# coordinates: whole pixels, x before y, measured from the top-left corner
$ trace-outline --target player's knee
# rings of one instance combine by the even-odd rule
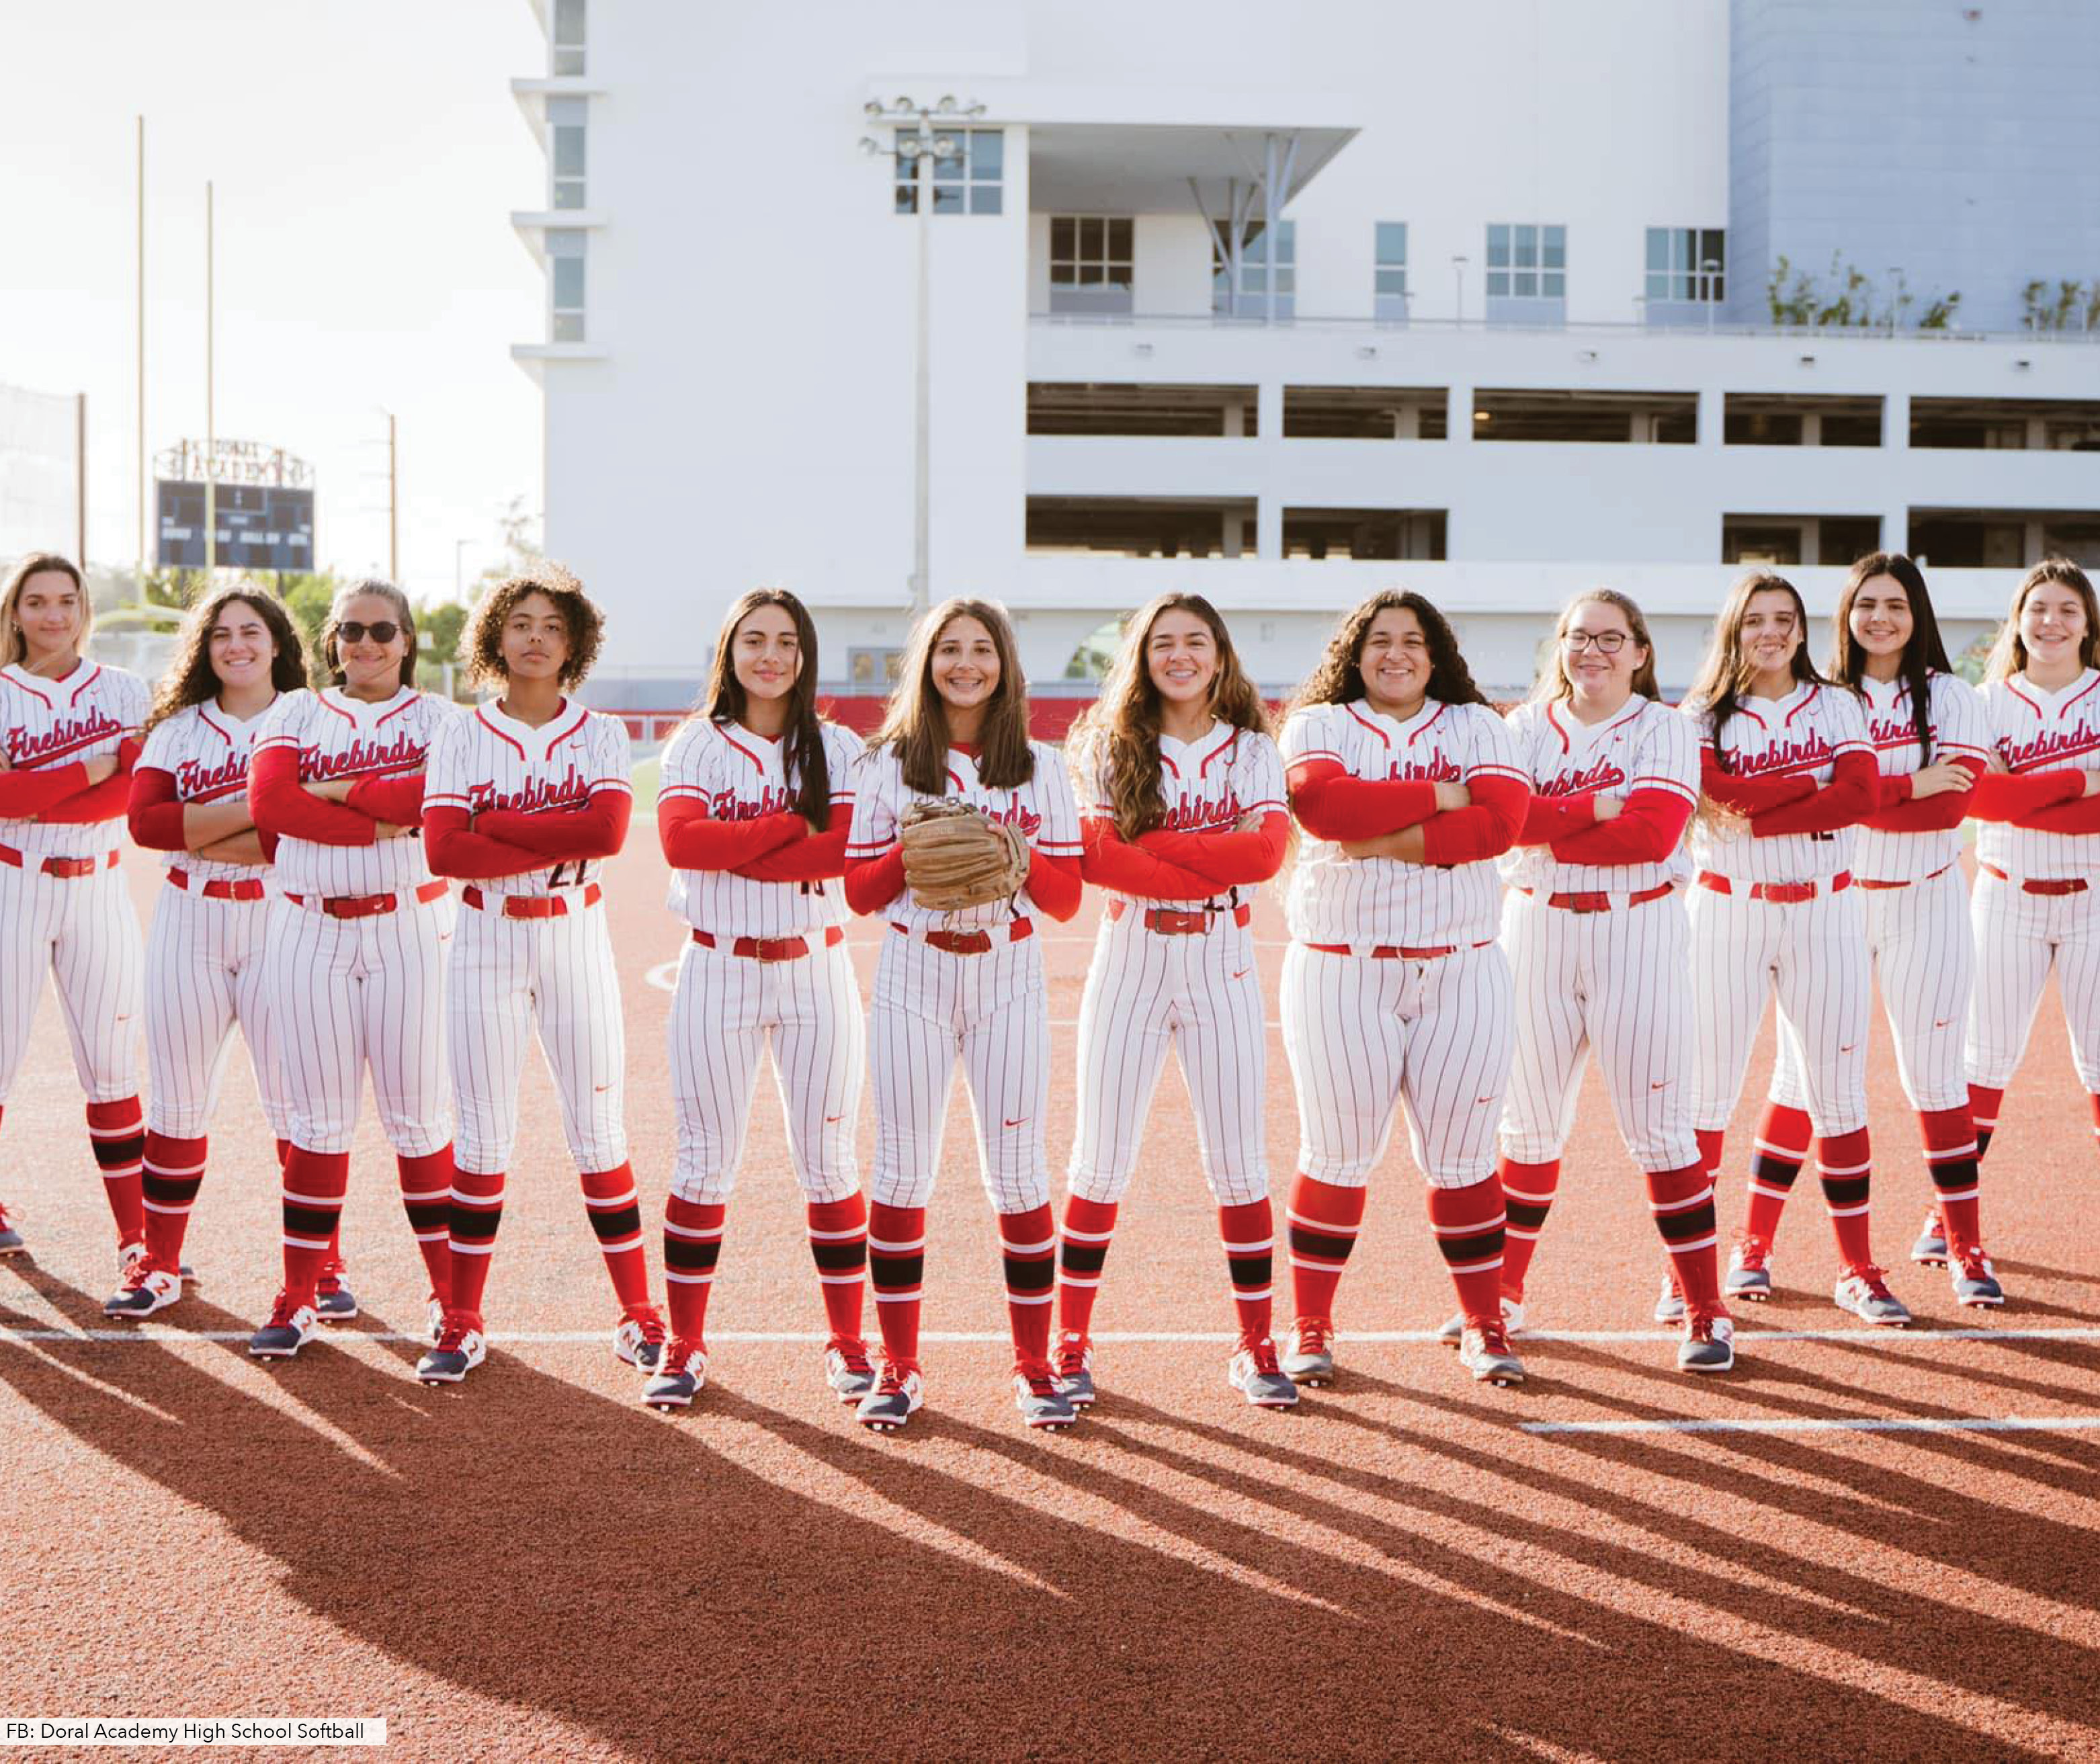
[[[1068,1193],[1099,1205],[1118,1205],[1123,1200],[1131,1185],[1130,1169],[1083,1168],[1075,1165],[1068,1170],[1066,1184]]]
[[[1476,1186],[1488,1180],[1495,1172],[1492,1158],[1476,1162],[1438,1165],[1424,1171],[1427,1185],[1433,1188],[1451,1190],[1462,1189]]]
[[[1298,1168],[1305,1175],[1330,1187],[1367,1188],[1374,1160],[1369,1158],[1346,1159],[1317,1157],[1301,1149]]]
[[[1270,1186],[1265,1167],[1248,1170],[1206,1171],[1207,1186],[1215,1204],[1223,1206],[1248,1205],[1269,1197]]]
[[[1505,1132],[1499,1139],[1499,1149],[1502,1156],[1516,1162],[1533,1163],[1552,1161],[1560,1157],[1564,1148],[1559,1140],[1551,1134],[1533,1131],[1520,1132]]]
[[[899,1209],[925,1208],[930,1202],[935,1185],[930,1175],[918,1179],[878,1172],[870,1183],[869,1198],[871,1202]]]
[[[571,1142],[571,1156],[580,1171],[595,1171],[615,1169],[629,1161],[629,1146],[624,1135],[604,1135],[580,1138]]]
[[[860,1185],[856,1171],[847,1169],[823,1171],[807,1171],[799,1173],[805,1202],[811,1205],[826,1205],[844,1200],[859,1192]]]

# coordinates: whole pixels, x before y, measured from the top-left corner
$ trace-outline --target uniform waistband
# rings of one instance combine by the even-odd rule
[[[960,955],[974,955],[986,953],[999,942],[1019,942],[1035,936],[1034,921],[1027,918],[1016,918],[999,927],[953,930],[937,928],[916,929],[896,921],[890,921],[890,930],[946,953]]]
[[[357,919],[390,914],[406,905],[428,904],[446,895],[449,885],[443,880],[434,880],[417,886],[406,900],[396,892],[358,896],[324,897],[287,892],[282,897],[289,903],[337,919]]]
[[[811,953],[809,938],[798,935],[773,938],[737,937],[726,945],[714,933],[695,928],[691,933],[692,942],[709,949],[727,948],[730,955],[764,963],[801,959]],[[844,942],[844,928],[835,925],[825,928],[822,934],[822,946],[831,947]]]
[[[20,869],[28,869],[60,880],[73,880],[89,876],[118,865],[119,853],[112,849],[104,857],[69,858],[54,855],[37,858],[34,854],[25,854],[11,847],[0,844],[0,862]]]
[[[1882,880],[1860,877],[1855,878],[1855,885],[1864,890],[1879,891],[1899,889],[1935,880],[1955,867],[1951,862],[1923,877],[1897,880]]]
[[[1815,899],[1820,894],[1834,894],[1849,889],[1854,881],[1850,871],[1842,871],[1827,880],[1792,882],[1762,882],[1741,884],[1719,873],[1701,871],[1696,879],[1699,885],[1714,892],[1726,895],[1745,893],[1750,898],[1776,904],[1799,904]]]
[[[1244,928],[1251,924],[1251,906],[1242,903],[1236,905],[1208,905],[1192,909],[1148,908],[1139,918],[1145,929],[1162,935],[1198,935],[1209,933],[1225,915],[1236,927]],[[1120,898],[1110,901],[1105,915],[1110,921],[1120,921],[1130,913],[1133,903]]]
[[[1439,959],[1468,949],[1476,950],[1490,946],[1495,940],[1486,939],[1464,944],[1417,946],[1383,945],[1371,946],[1360,946],[1344,944],[1304,943],[1303,947],[1316,952],[1357,957],[1360,959],[1423,961]]]
[[[499,904],[492,908],[488,904],[492,897],[478,886],[470,884],[463,889],[461,897],[465,905],[478,911],[493,911],[507,918],[537,919],[566,916],[571,910],[567,897],[560,893],[536,894],[508,894],[492,897]],[[586,909],[598,904],[602,894],[600,884],[590,883],[581,890],[581,906]]]
[[[214,879],[198,882],[185,870],[170,867],[165,872],[167,883],[179,889],[193,890],[208,899],[236,902],[254,902],[264,899],[267,890],[260,879]]]
[[[1625,909],[1665,897],[1674,892],[1674,884],[1667,882],[1647,889],[1629,893],[1622,891],[1602,891],[1557,893],[1546,897],[1546,904],[1550,907],[1579,913],[1590,913]],[[1536,898],[1533,889],[1520,887],[1516,892]]]
[[[2013,878],[2001,868],[1987,862],[1979,862],[1979,868],[1987,874],[2032,895],[2057,897],[2086,892],[2089,885],[2088,880],[2081,877],[2048,879],[2045,878]]]

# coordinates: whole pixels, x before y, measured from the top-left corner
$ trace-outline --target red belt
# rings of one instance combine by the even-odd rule
[[[891,930],[909,937],[915,936],[929,946],[952,955],[973,955],[987,953],[995,944],[993,932],[985,929],[955,930],[930,930],[915,933],[910,927],[892,921]],[[1032,919],[1017,918],[1007,923],[1005,942],[1014,942],[1023,941],[1035,935]]]
[[[1579,913],[1592,913],[1612,910],[1613,903],[1610,893],[1603,892],[1556,893],[1546,897],[1548,906]],[[1626,897],[1627,906],[1637,906],[1669,896],[1673,891],[1673,884],[1665,883],[1647,890],[1633,893]],[[1524,888],[1518,891],[1530,897],[1533,891]]]
[[[33,866],[41,873],[60,880],[73,880],[93,875],[104,868],[116,867],[120,855],[113,850],[105,858],[46,856]],[[0,862],[17,868],[30,867],[23,853],[5,845],[0,845]]]
[[[565,916],[571,911],[567,898],[559,894],[536,895],[510,894],[499,897],[501,903],[499,910],[503,916],[521,919],[538,919]],[[487,911],[487,897],[479,887],[470,884],[463,889],[461,898],[468,907]],[[599,884],[588,884],[583,892],[583,904],[585,908],[597,904],[602,897]]]
[[[2014,884],[2027,893],[2040,896],[2067,896],[2086,891],[2089,884],[2085,878],[2060,878],[2057,879],[2023,879]],[[1981,863],[1979,867],[1992,876],[2009,883],[2014,881],[2005,871],[1989,863]]]
[[[259,880],[245,879],[235,880],[214,880],[205,881],[197,890],[205,898],[239,902],[253,902],[266,897],[265,884]],[[192,887],[192,880],[188,871],[171,867],[166,872],[167,882],[179,889],[187,890]]]
[[[1444,958],[1467,947],[1476,949],[1489,947],[1493,939],[1476,942],[1468,946],[1379,946],[1362,952],[1353,950],[1350,946],[1309,943],[1304,946],[1317,952],[1347,955],[1360,954],[1374,959],[1431,960]]]
[[[1776,904],[1797,904],[1812,900],[1820,893],[1836,893],[1851,887],[1853,880],[1850,871],[1840,872],[1825,882],[1811,881],[1783,883],[1762,882],[1749,884],[1745,891],[1750,898]],[[1701,886],[1724,895],[1737,893],[1736,886],[1728,876],[1712,872],[1700,872],[1696,879]]]
[[[339,919],[357,919],[387,914],[397,911],[402,903],[400,896],[394,893],[351,897],[312,897],[288,893],[284,897],[293,905],[312,907],[325,915]],[[445,895],[448,885],[440,880],[419,885],[412,897],[415,904],[427,904]]]
[[[1877,880],[1864,878],[1855,878],[1855,885],[1864,890],[1890,890],[1904,889],[1913,885],[1913,881],[1922,883],[1936,880],[1953,867],[1949,864],[1921,879]]]
[[[738,937],[728,946],[732,955],[767,963],[801,959],[810,953],[810,943],[803,936],[775,938]],[[714,950],[721,946],[714,934],[696,928],[690,934],[694,943]],[[826,928],[822,938],[825,947],[835,946],[844,940],[843,928],[835,925]]]
[[[1207,906],[1191,910],[1147,909],[1140,917],[1145,929],[1163,935],[1205,934],[1213,928],[1218,915],[1229,913],[1233,924],[1243,928],[1251,923],[1251,906],[1242,904],[1232,906]],[[1110,901],[1106,915],[1112,922],[1123,918],[1131,903],[1121,898]]]

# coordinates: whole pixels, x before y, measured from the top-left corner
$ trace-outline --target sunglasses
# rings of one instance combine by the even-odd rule
[[[368,624],[346,620],[338,624],[336,634],[339,640],[352,643],[360,642],[368,638],[374,642],[383,645],[392,642],[403,628],[390,620]]]

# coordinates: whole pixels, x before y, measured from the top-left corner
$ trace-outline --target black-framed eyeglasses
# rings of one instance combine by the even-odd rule
[[[1621,632],[1595,633],[1572,631],[1566,633],[1562,639],[1563,645],[1571,653],[1578,654],[1593,645],[1600,653],[1608,655],[1617,654],[1629,640],[1627,634]]]
[[[368,638],[374,642],[382,645],[391,642],[403,628],[393,620],[382,620],[369,624],[346,620],[337,626],[337,636],[341,640],[353,643],[360,642]]]

